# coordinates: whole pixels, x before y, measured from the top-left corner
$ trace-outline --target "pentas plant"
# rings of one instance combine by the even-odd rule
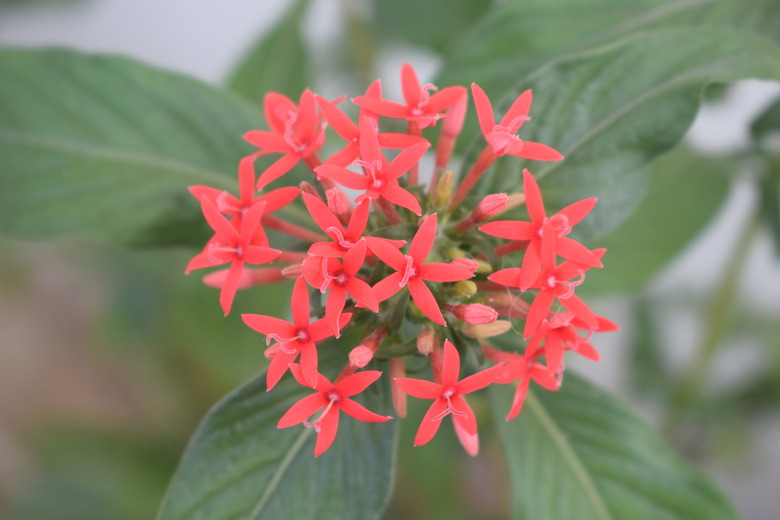
[[[231,267],[206,275],[205,283],[221,288],[220,302],[227,315],[237,290],[294,278],[290,322],[272,316],[243,314],[245,324],[265,336],[270,364],[266,377],[269,391],[290,371],[296,382],[314,391],[279,418],[280,429],[302,424],[318,432],[315,455],[324,453],[335,439],[341,410],[358,421],[379,422],[391,419],[368,410],[352,398],[376,381],[382,372],[364,369],[375,359],[389,359],[393,405],[399,418],[406,415],[406,396],[433,400],[415,439],[415,446],[429,442],[446,416],[451,415],[456,434],[469,454],[478,454],[477,418],[463,396],[493,384],[517,384],[517,390],[507,420],[518,415],[531,382],[553,392],[561,386],[566,350],[596,361],[599,357],[589,340],[594,332],[617,330],[616,324],[595,314],[575,292],[590,268],[601,268],[604,250],[590,250],[567,235],[596,205],[595,198],[580,200],[551,215],[546,211],[541,190],[530,170],[517,171],[518,193],[491,193],[469,207],[463,201],[499,156],[512,155],[534,161],[560,161],[564,157],[550,145],[523,140],[517,133],[530,118],[532,92],[522,92],[499,121],[485,92],[475,84],[470,85],[485,146],[458,186],[449,164],[468,109],[468,89],[457,85],[439,90],[434,85],[421,85],[413,68],[407,63],[400,72],[404,102],[384,99],[379,80],[351,101],[359,107],[357,121],[344,112],[345,99],[327,100],[306,89],[297,103],[278,93],[267,94],[264,109],[270,131],[251,130],[243,137],[258,149],[238,163],[238,196],[206,186],[190,187],[215,235],[187,267],[187,271],[229,263]],[[362,340],[353,346],[341,372],[332,382],[319,372],[318,347],[326,338],[339,338],[347,328],[358,331]],[[272,215],[300,196],[311,219],[310,229]],[[435,150],[434,170],[427,185],[420,185],[421,162],[432,146],[422,132],[441,126]],[[407,356],[426,356],[433,380],[406,378]],[[300,161],[312,171],[311,181],[270,190],[270,184],[281,182]],[[267,229],[289,236],[298,246],[285,250],[270,243]],[[484,344],[503,334],[513,334],[514,352]],[[406,133],[380,131],[387,118],[406,120]],[[255,159],[263,154],[277,157],[268,169],[255,172]],[[461,358],[473,360],[471,374],[461,378]],[[335,142],[334,153],[323,160],[325,147]]]

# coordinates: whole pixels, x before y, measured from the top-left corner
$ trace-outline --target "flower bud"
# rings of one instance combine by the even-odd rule
[[[472,213],[474,218],[478,223],[483,221],[490,217],[497,215],[505,209],[509,201],[509,197],[504,193],[498,193],[489,195],[482,199]]]
[[[478,265],[476,272],[480,274],[488,274],[493,272],[492,265],[488,262],[484,260],[477,259],[476,261]]]
[[[285,267],[281,270],[281,274],[288,279],[295,279],[302,275],[302,263],[296,263]]]
[[[434,349],[435,339],[435,333],[432,327],[424,327],[420,329],[417,338],[417,348],[420,354],[427,356],[431,354]]]
[[[469,280],[463,280],[455,283],[453,287],[453,292],[454,296],[461,298],[467,298],[473,296],[477,293],[477,285],[473,281]]]
[[[305,181],[302,181],[299,186],[301,190],[303,193],[307,193],[316,197],[320,198],[320,195],[314,187],[309,183]]]
[[[357,345],[349,354],[349,365],[356,368],[363,368],[373,359],[374,351],[369,347],[365,345]]]
[[[395,384],[391,384],[391,398],[393,406],[399,418],[404,418],[407,414],[407,398],[406,393],[401,390],[402,389]],[[389,368],[391,380],[393,380],[398,377],[405,377],[405,366],[403,357],[391,358]]]
[[[462,265],[469,269],[472,272],[476,272],[479,266],[479,264],[475,260],[468,258],[463,257],[461,258],[457,258],[451,261],[452,264],[457,264]]]
[[[480,325],[493,323],[497,320],[498,314],[496,310],[486,305],[478,304],[461,304],[453,307],[451,311],[456,318],[471,325]]]
[[[492,323],[477,325],[466,325],[463,330],[466,335],[470,337],[479,339],[482,338],[487,338],[499,335],[504,333],[511,329],[511,322],[503,320],[497,320]]]
[[[531,305],[521,298],[508,292],[495,292],[487,295],[484,300],[486,304],[496,309],[499,315],[516,318],[526,318]]]
[[[450,199],[455,182],[454,173],[450,170],[446,170],[439,179],[433,194],[433,203],[435,207],[440,208],[445,207]]]
[[[343,191],[337,187],[326,190],[327,205],[332,212],[338,216],[345,215],[351,212],[351,204],[349,199]]]

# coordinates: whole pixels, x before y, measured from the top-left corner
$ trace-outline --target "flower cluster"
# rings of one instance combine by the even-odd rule
[[[389,360],[393,406],[400,417],[406,416],[406,395],[433,400],[414,441],[418,446],[431,440],[445,416],[450,414],[458,437],[469,454],[478,453],[477,418],[463,396],[492,384],[518,383],[508,420],[519,414],[531,380],[552,391],[561,385],[565,351],[570,350],[597,361],[599,356],[588,341],[593,332],[615,330],[615,324],[593,313],[574,292],[588,269],[602,267],[603,250],[590,250],[566,235],[595,207],[596,199],[580,200],[548,216],[537,181],[527,169],[522,171],[522,192],[491,194],[468,206],[469,194],[497,158],[507,154],[535,161],[560,161],[563,155],[548,145],[523,140],[516,134],[528,119],[533,94],[522,92],[498,123],[487,95],[474,83],[470,89],[486,146],[457,186],[449,164],[468,109],[468,90],[458,85],[438,90],[432,84],[421,85],[412,66],[403,65],[401,76],[403,103],[384,99],[379,80],[351,102],[360,108],[355,122],[339,106],[344,100],[330,101],[306,89],[297,103],[276,92],[266,95],[264,108],[269,130],[250,130],[243,137],[258,150],[239,161],[238,196],[206,186],[191,187],[214,234],[185,271],[224,264],[230,267],[205,276],[205,283],[220,288],[220,304],[227,315],[237,289],[295,279],[290,302],[292,321],[256,314],[243,314],[244,323],[266,337],[267,386],[270,391],[289,370],[298,383],[314,390],[280,418],[280,429],[302,423],[318,432],[315,455],[325,453],[335,438],[340,410],[358,420],[376,422],[389,420],[350,399],[381,377],[377,370],[362,370],[376,359]],[[319,372],[318,345],[329,338],[339,338],[346,329],[361,331],[361,341],[351,349],[346,366],[333,383]],[[432,144],[422,135],[441,121],[430,182],[420,184],[421,162]],[[433,380],[405,378],[407,355],[428,357]],[[300,161],[314,174],[307,183],[268,190],[269,185],[283,182]],[[470,351],[491,365],[460,380],[461,357]],[[282,216],[298,196],[312,221],[309,228]],[[406,133],[380,132],[387,119],[406,120]],[[508,343],[498,336],[521,328],[524,341],[513,339],[514,350],[497,347]],[[288,250],[271,248],[270,236],[287,235]],[[256,158],[271,154],[276,160],[257,175]]]

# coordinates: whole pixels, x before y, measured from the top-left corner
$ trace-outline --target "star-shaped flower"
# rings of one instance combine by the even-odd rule
[[[279,250],[268,248],[264,233],[258,233],[266,202],[255,203],[244,216],[239,229],[235,228],[208,199],[202,199],[201,205],[204,216],[215,233],[201,253],[195,256],[188,264],[185,270],[187,274],[192,270],[219,265],[232,262],[220,292],[220,303],[225,314],[229,313],[241,276],[245,263],[258,265],[271,262],[281,254]],[[258,236],[262,237],[262,243],[255,242]]]
[[[418,162],[430,145],[426,140],[404,149],[398,154],[392,162],[387,161],[380,148],[377,136],[377,128],[371,119],[363,118],[360,122],[360,131],[359,146],[361,159],[354,163],[363,167],[366,173],[364,176],[341,166],[327,164],[314,168],[317,175],[331,180],[348,188],[363,191],[356,199],[357,204],[366,199],[376,200],[381,197],[393,204],[404,207],[421,216],[421,210],[418,200],[409,192],[399,185],[398,179]]]
[[[527,209],[532,222],[516,221],[495,221],[480,226],[480,231],[499,238],[520,241],[528,241],[522,264],[522,273],[518,287],[524,291],[535,281],[541,270],[552,266],[542,264],[541,251],[545,248],[552,248],[552,258],[557,255],[591,267],[603,267],[601,261],[594,253],[578,242],[565,236],[592,210],[598,199],[590,198],[576,202],[564,208],[550,217],[547,216],[539,187],[530,172],[524,169],[524,191]],[[545,232],[545,222],[550,224],[549,232]]]
[[[374,312],[378,312],[378,303],[373,290],[365,281],[356,276],[362,266],[366,255],[366,241],[360,241],[345,254],[343,262],[336,258],[330,257],[310,256],[303,262],[302,269],[303,276],[312,287],[319,288],[322,294],[329,290],[326,305],[325,316],[335,336],[340,337],[338,320],[345,306],[347,293],[356,301]]]
[[[419,129],[434,125],[443,116],[442,112],[466,95],[466,88],[459,86],[447,87],[432,95],[428,92],[438,90],[434,85],[428,84],[421,86],[416,73],[410,64],[406,63],[402,66],[401,75],[402,90],[405,104],[377,98],[372,96],[360,96],[353,99],[354,103],[387,117],[403,119],[415,124]]]
[[[502,119],[500,124],[496,124],[492,106],[485,92],[476,84],[472,82],[471,89],[481,130],[494,154],[499,157],[506,154],[534,160],[551,161],[559,161],[564,157],[556,150],[541,143],[524,141],[516,135],[523,123],[529,119],[527,115],[532,101],[532,94],[530,90],[523,92],[513,103]]]
[[[297,382],[305,386],[315,388],[317,392],[301,399],[292,406],[282,417],[278,423],[278,428],[286,428],[302,423],[308,427],[312,427],[317,433],[314,455],[318,456],[325,452],[332,444],[337,432],[340,410],[356,419],[366,422],[384,422],[389,420],[393,417],[378,415],[349,398],[361,392],[381,376],[381,371],[362,371],[347,376],[333,384],[326,378],[318,372],[316,385],[310,385],[304,376],[301,367],[297,364],[291,364],[290,369]],[[314,421],[308,422],[309,418],[322,408],[322,412]]]
[[[453,424],[461,442],[468,453],[475,456],[478,452],[477,422],[473,411],[466,401],[463,395],[488,387],[504,369],[501,364],[488,368],[459,381],[460,362],[459,353],[452,343],[445,341],[440,381],[436,382],[409,378],[395,378],[394,382],[406,393],[417,398],[435,400],[424,417],[414,440],[414,446],[421,446],[430,441],[438,430],[442,419],[452,413]]]
[[[266,95],[264,101],[264,111],[271,131],[252,130],[244,134],[244,140],[260,148],[262,153],[280,153],[285,154],[260,175],[257,182],[257,189],[260,190],[289,171],[301,160],[306,160],[313,156],[323,145],[325,138],[325,130],[322,121],[322,115],[318,113],[315,95],[307,88],[302,94],[298,105],[284,95],[273,92]]]
[[[474,276],[474,272],[462,263],[424,263],[433,246],[436,237],[437,215],[433,214],[427,217],[414,236],[409,249],[409,254],[405,255],[395,248],[384,243],[371,244],[376,255],[396,272],[374,285],[374,292],[380,302],[390,298],[405,286],[408,286],[412,298],[419,308],[429,319],[441,325],[446,324],[441,312],[440,307],[430,289],[426,286],[425,281],[442,282],[452,282],[464,280]]]
[[[276,340],[277,344],[271,347],[273,353],[267,374],[267,384],[268,390],[272,389],[299,355],[303,376],[310,386],[316,389],[318,360],[316,343],[333,336],[333,331],[325,318],[310,323],[310,301],[307,284],[302,276],[296,280],[291,299],[292,323],[274,317],[256,314],[242,314],[243,321],[251,328],[267,336],[266,343]],[[338,321],[339,329],[344,327],[352,317],[350,313],[339,314]]]
[[[531,380],[548,390],[555,391],[559,389],[561,381],[556,375],[556,371],[552,371],[547,367],[538,362],[536,358],[542,354],[542,350],[534,348],[529,344],[526,349],[524,354],[520,354],[496,350],[482,344],[482,347],[486,357],[495,362],[504,364],[495,381],[500,384],[510,383],[519,380],[519,383],[515,392],[512,405],[505,420],[510,420],[517,416],[521,411]]]

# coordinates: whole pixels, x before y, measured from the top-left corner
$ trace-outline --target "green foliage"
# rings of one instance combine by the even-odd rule
[[[280,92],[296,100],[305,88],[311,88],[311,66],[310,56],[301,33],[301,22],[309,4],[309,0],[297,0],[284,17],[269,33],[265,34],[239,63],[228,83],[228,88],[261,107],[266,93],[272,91]]]
[[[499,412],[510,408],[513,389],[507,386],[491,386],[491,395],[498,418],[498,430],[504,445],[510,474],[513,519],[553,518],[557,520],[624,519],[672,520],[681,519],[735,519],[736,514],[726,499],[707,477],[687,465],[662,442],[653,431],[613,397],[577,376],[567,375],[565,383],[558,392],[529,393],[523,412],[515,421],[505,422]]]
[[[315,438],[312,430],[303,426],[282,430],[276,428],[277,421],[292,404],[312,391],[298,384],[288,376],[270,392],[266,392],[265,377],[260,376],[237,389],[214,407],[193,436],[170,486],[158,516],[159,520],[205,519],[216,520],[239,518],[250,520],[273,519],[339,518],[359,520],[378,517],[386,505],[392,487],[396,440],[396,423],[371,424],[356,421],[343,414],[340,418],[338,435],[332,447],[317,459],[312,455]],[[386,415],[389,410],[389,385],[384,377],[363,394],[364,404],[370,409]],[[320,360],[322,371],[333,378],[345,352],[334,345],[324,345],[319,351],[332,353],[331,359]]]

